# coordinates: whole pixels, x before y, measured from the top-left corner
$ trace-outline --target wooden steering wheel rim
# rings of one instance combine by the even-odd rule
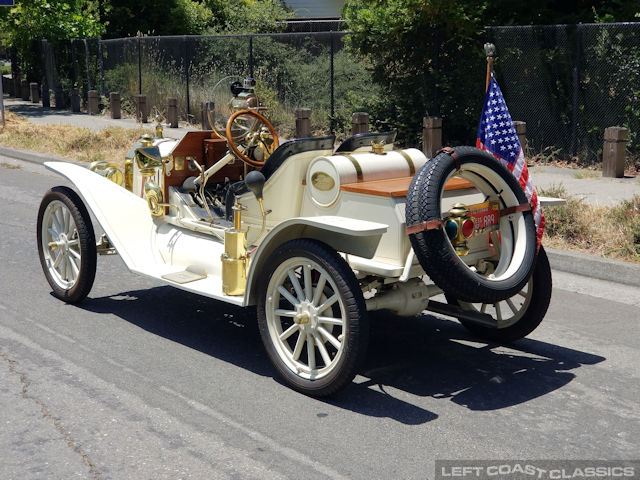
[[[254,111],[248,110],[239,110],[231,115],[228,120],[226,127],[226,131],[227,141],[230,148],[235,155],[248,165],[256,167],[261,167],[264,165],[264,161],[260,162],[252,159],[245,155],[239,150],[232,137],[232,125],[236,118],[243,115],[253,116],[263,123],[268,129],[274,141],[273,145],[274,149],[279,146],[279,142],[276,130],[270,122],[262,115]]]

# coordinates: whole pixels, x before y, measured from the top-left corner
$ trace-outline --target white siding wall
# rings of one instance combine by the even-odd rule
[[[344,0],[285,0],[286,4],[295,11],[295,17],[298,18],[321,17],[340,17],[340,9],[344,3]]]

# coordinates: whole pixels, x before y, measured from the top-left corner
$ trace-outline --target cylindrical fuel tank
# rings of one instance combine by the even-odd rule
[[[312,161],[307,172],[306,183],[309,189],[313,202],[324,207],[332,205],[338,198],[341,185],[345,184],[411,176],[427,161],[426,156],[418,149],[391,150],[383,154],[369,153],[357,153],[317,157]]]

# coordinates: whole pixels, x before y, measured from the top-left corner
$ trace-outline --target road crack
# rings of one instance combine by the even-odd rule
[[[34,402],[41,410],[43,417],[52,423],[57,431],[63,438],[71,449],[81,457],[84,463],[95,480],[100,480],[101,477],[99,472],[91,461],[87,452],[83,450],[79,444],[74,440],[70,434],[66,432],[59,419],[55,418],[48,407],[43,401],[29,393],[29,389],[31,382],[27,379],[26,375],[17,370],[15,361],[11,359],[4,353],[0,353],[0,357],[7,363],[9,370],[11,374],[18,377],[22,388],[22,397],[27,400]]]

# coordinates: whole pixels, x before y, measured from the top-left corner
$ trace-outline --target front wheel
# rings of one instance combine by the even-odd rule
[[[95,279],[97,256],[95,237],[88,211],[79,196],[69,188],[60,186],[49,190],[44,196],[39,209],[37,223],[38,252],[42,268],[55,296],[68,303],[78,303],[87,296]]]
[[[497,321],[497,328],[490,328],[462,319],[458,319],[469,331],[479,337],[502,343],[506,343],[523,338],[537,328],[543,319],[550,303],[552,291],[552,281],[550,265],[544,248],[541,246],[538,253],[533,273],[524,287],[514,296],[506,300],[493,303],[469,303],[459,301],[451,295],[446,295],[449,303],[456,304],[467,310],[473,310],[489,314]]]
[[[354,377],[365,355],[369,331],[365,305],[361,290],[351,268],[334,250],[322,243],[307,239],[297,239],[288,242],[277,248],[270,257],[265,268],[257,311],[261,336],[269,357],[280,375],[291,387],[305,394],[318,397],[332,394],[350,382]]]

